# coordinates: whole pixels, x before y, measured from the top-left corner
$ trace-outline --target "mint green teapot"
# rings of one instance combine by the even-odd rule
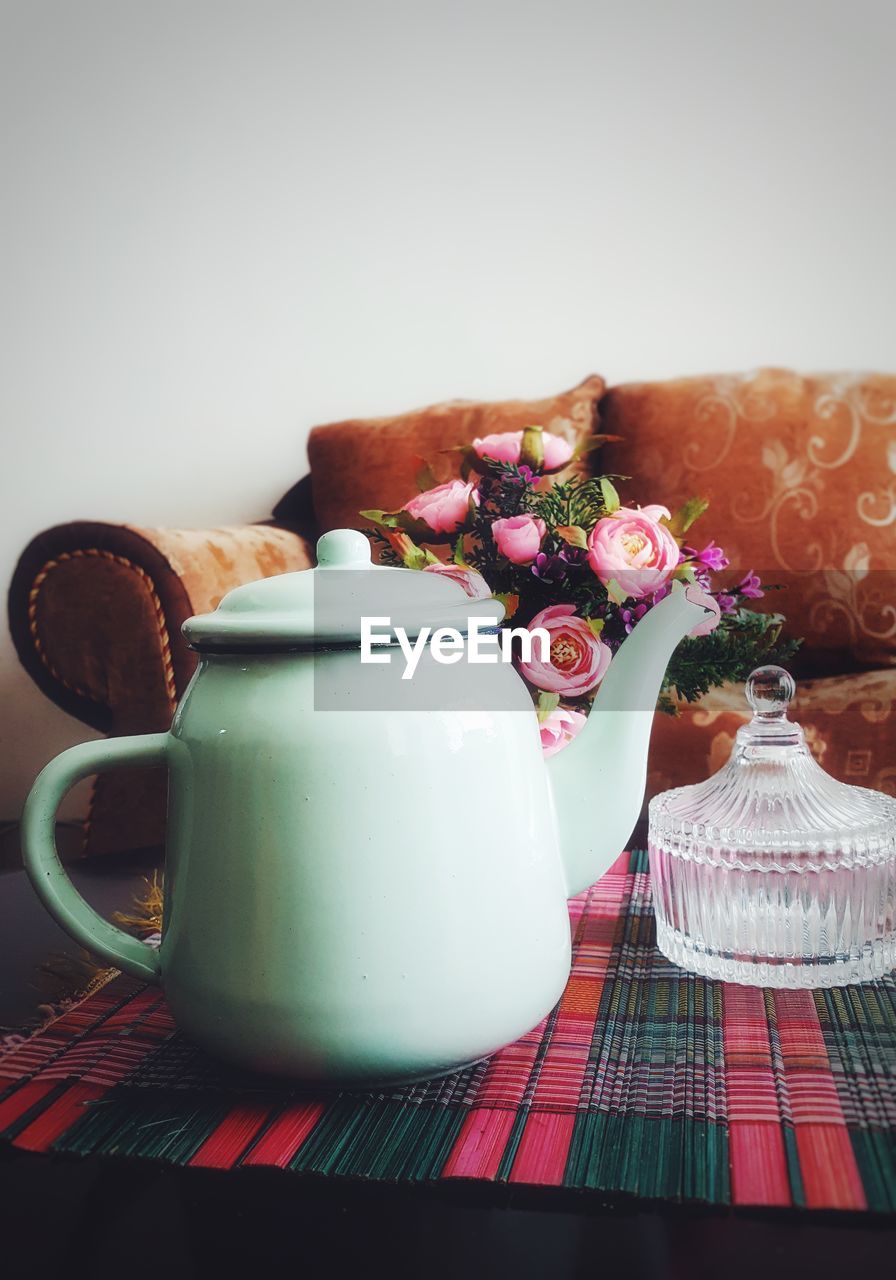
[[[570,934],[566,901],[602,875],[624,846],[642,805],[652,710],[671,651],[707,614],[679,585],[640,621],[611,662],[585,729],[569,747],[545,762],[529,693],[511,664],[436,660],[435,643],[419,646],[413,679],[382,638],[366,663],[359,629],[370,616],[417,641],[426,626],[468,632],[502,618],[497,601],[472,600],[449,576],[372,566],[366,537],[341,529],[319,539],[318,568],[237,587],[213,613],[189,619],[183,630],[200,659],[169,732],[88,743],[64,751],[36,780],[22,816],[26,870],[47,909],[72,937],[111,964],[150,982],[160,982],[182,1032],[212,1053],[247,1068],[309,1081],[379,1083],[427,1078],[479,1059],[530,1030],[555,1005],[569,976]],[[155,949],[102,919],[77,893],[58,859],[53,836],[56,809],[68,787],[101,769],[164,764],[169,772],[168,836],[162,945]]]

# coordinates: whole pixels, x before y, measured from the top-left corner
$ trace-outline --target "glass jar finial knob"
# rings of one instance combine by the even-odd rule
[[[795,695],[796,687],[793,677],[784,668],[774,665],[767,665],[755,669],[750,675],[746,683],[746,697],[756,717],[764,721],[786,719],[788,707]]]

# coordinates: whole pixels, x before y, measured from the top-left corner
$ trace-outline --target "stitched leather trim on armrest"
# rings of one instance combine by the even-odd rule
[[[75,559],[93,557],[106,559],[133,571],[140,579],[147,590],[155,613],[161,647],[165,687],[166,693],[173,712],[177,702],[177,691],[172,656],[170,636],[162,604],[149,573],[126,557],[97,547],[89,547],[62,553],[46,562],[36,575],[28,595],[28,626],[35,649],[41,661],[55,680],[77,695],[102,705],[101,699],[87,687],[77,685],[66,679],[49,660],[40,638],[37,616],[38,601],[41,590],[51,572],[60,565]]]
[[[147,538],[124,526],[92,521],[76,521],[49,529],[37,535],[22,553],[10,585],[8,603],[9,630],[22,665],[46,695],[68,713],[103,732],[116,732],[115,715],[95,687],[91,688],[68,672],[64,682],[35,631],[35,616],[48,578],[68,562],[102,561],[116,566],[139,582],[157,626],[164,654],[163,682],[169,698],[176,700],[186,687],[195,666],[195,659],[185,645],[176,644],[181,624],[193,611],[185,586],[162,553]]]

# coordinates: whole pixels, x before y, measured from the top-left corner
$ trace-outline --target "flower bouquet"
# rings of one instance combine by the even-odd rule
[[[678,649],[668,666],[659,706],[674,714],[680,700],[694,701],[715,685],[744,679],[757,664],[788,661],[799,641],[781,640],[782,616],[756,612],[748,606],[766,590],[752,570],[732,585],[720,585],[719,577],[730,565],[722,549],[712,541],[699,549],[690,531],[709,504],[696,497],[673,515],[664,505],[624,506],[614,483],[626,477],[599,475],[553,478],[576,460],[576,450],[564,439],[533,425],[525,430],[487,435],[458,450],[461,456],[460,478],[439,485],[426,463],[417,478],[421,491],[396,511],[369,510],[360,513],[375,526],[370,536],[380,547],[382,562],[455,577],[472,598],[495,597],[505,606],[504,623],[546,630],[550,639],[550,660],[543,661],[535,644],[529,660],[517,659],[517,668],[532,692],[545,755],[561,749],[584,725],[589,706],[620,644],[648,611],[669,592],[674,579],[686,581],[711,613]],[[584,448],[597,449],[611,437],[597,435]]]

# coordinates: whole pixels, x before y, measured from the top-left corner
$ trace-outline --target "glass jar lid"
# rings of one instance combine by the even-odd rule
[[[792,676],[780,667],[768,666],[755,670],[747,680],[746,695],[754,714],[751,721],[738,730],[731,758],[717,773],[702,783],[666,791],[652,799],[649,812],[651,843],[696,862],[767,865],[762,854],[785,853],[791,869],[871,865],[896,855],[896,799],[876,791],[842,783],[825,772],[810,753],[801,727],[789,719],[788,708],[796,692]]]

